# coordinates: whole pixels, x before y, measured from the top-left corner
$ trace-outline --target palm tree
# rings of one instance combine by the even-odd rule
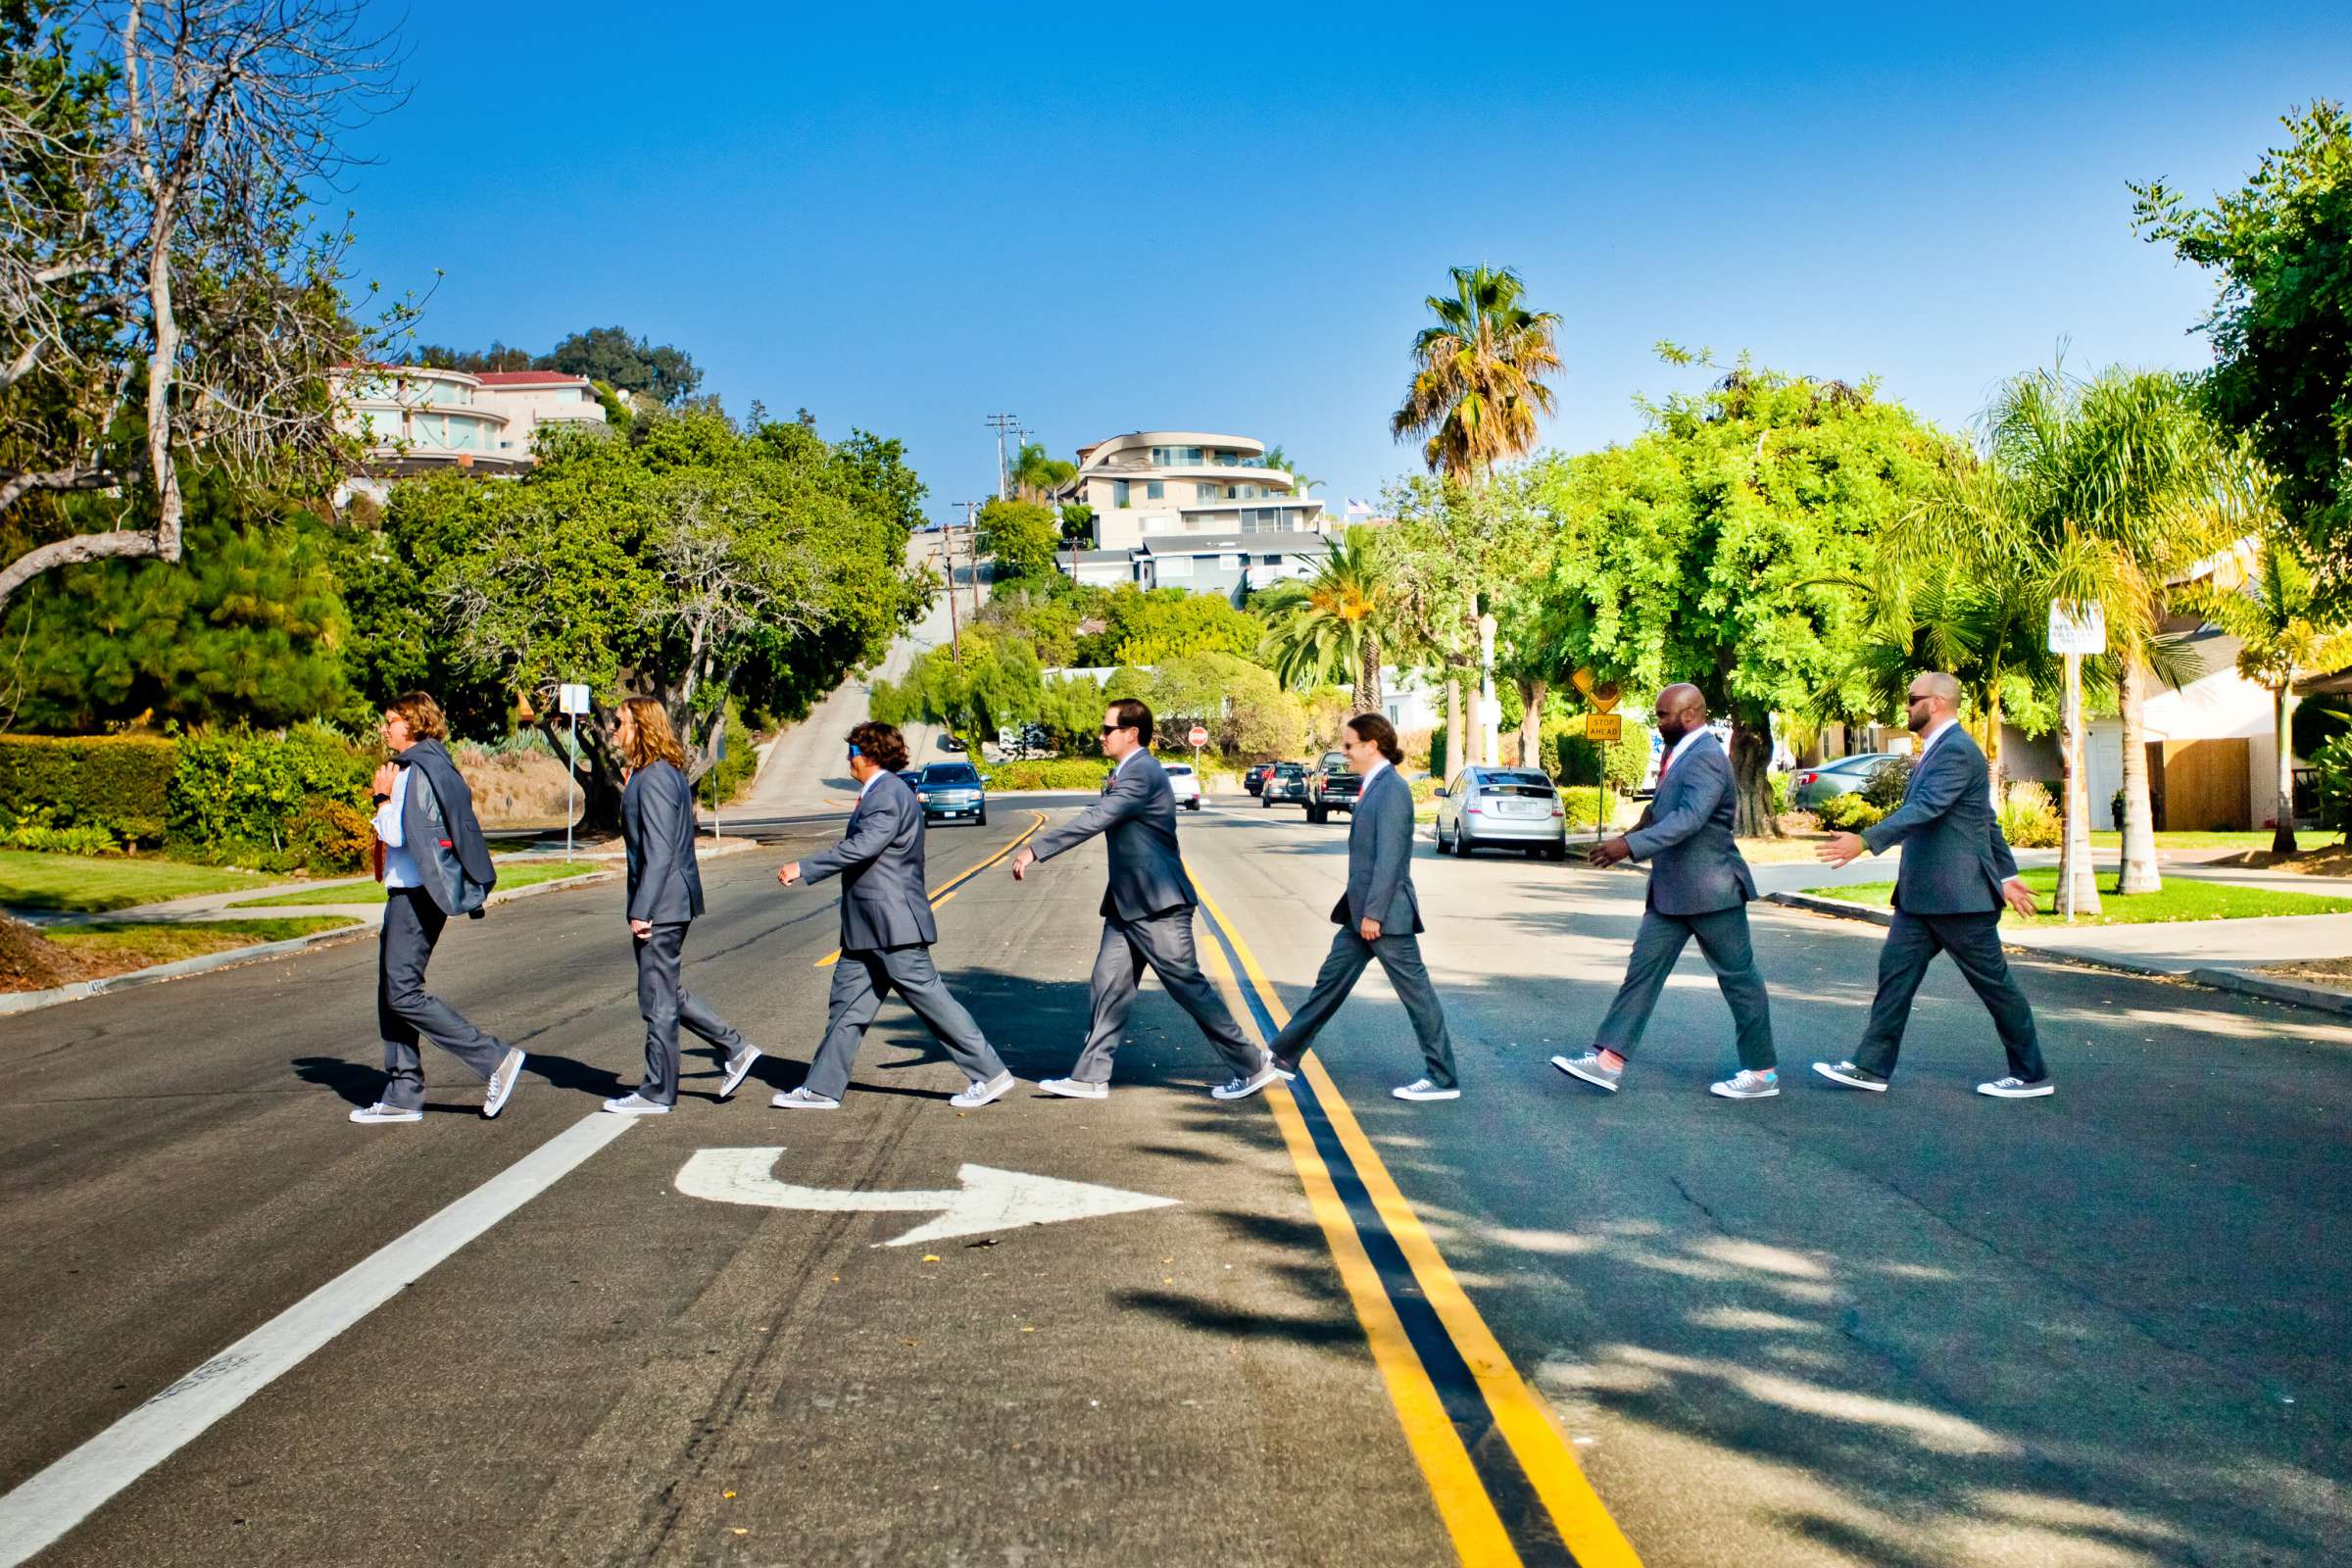
[[[1304,496],[1323,481],[1305,474],[1298,469],[1279,443],[1267,448],[1262,456],[1263,466],[1269,469],[1289,473],[1293,478],[1296,494]]]
[[[1984,470],[1957,484],[1904,525],[1898,551],[1912,560],[1957,561],[1993,580],[2012,574],[2035,605],[2061,602],[2101,608],[2117,674],[2125,804],[2123,873],[2117,890],[2127,895],[2160,890],[2144,741],[2144,708],[2151,672],[2176,682],[2195,673],[2194,660],[2162,633],[2170,582],[2231,539],[2217,510],[2196,504],[2216,490],[2228,457],[2182,376],[2112,368],[2085,381],[2058,368],[2025,373],[2003,384],[1984,413]]]
[[[1450,269],[1456,292],[1452,297],[1431,295],[1425,303],[1438,320],[1418,333],[1413,348],[1415,372],[1403,402],[1392,418],[1392,431],[1399,441],[1420,436],[1428,468],[1474,483],[1484,481],[1497,463],[1525,455],[1537,445],[1537,415],[1552,413],[1555,399],[1544,378],[1562,368],[1555,338],[1559,318],[1555,314],[1531,312],[1521,302],[1524,284],[1516,271],[1480,267]]]
[[[1376,712],[1383,703],[1379,672],[1387,596],[1374,555],[1375,540],[1371,530],[1358,526],[1334,543],[1312,577],[1279,583],[1258,596],[1251,607],[1267,618],[1260,651],[1287,688],[1303,691],[1345,680],[1351,682],[1356,712]]]
[[[1077,466],[1073,463],[1051,459],[1043,444],[1023,442],[1019,447],[1017,455],[1009,468],[1009,477],[1016,500],[1046,504],[1053,494],[1076,476]]]
[[[2296,681],[2352,663],[2352,626],[2318,617],[2312,573],[2296,552],[2278,514],[2272,479],[2256,461],[2240,455],[2224,499],[2231,511],[2251,518],[2248,537],[2259,537],[2249,574],[2232,583],[2220,571],[2180,592],[2177,600],[2242,643],[2235,666],[2241,676],[2270,690],[2274,701],[2277,775],[2273,854],[2291,855],[2296,851],[2292,795],[2291,688]]]

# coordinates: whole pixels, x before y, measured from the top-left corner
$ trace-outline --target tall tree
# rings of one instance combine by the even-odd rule
[[[1311,577],[1278,583],[1257,597],[1251,608],[1267,622],[1261,652],[1285,686],[1298,691],[1348,681],[1357,712],[1378,712],[1382,705],[1381,667],[1387,588],[1372,530],[1358,526],[1334,543]]]
[[[1404,399],[1390,422],[1397,440],[1421,438],[1428,470],[1476,483],[1489,475],[1496,464],[1529,453],[1538,439],[1537,416],[1553,412],[1555,398],[1545,379],[1562,368],[1555,339],[1560,318],[1549,312],[1532,312],[1522,302],[1524,284],[1517,271],[1480,267],[1450,269],[1455,294],[1428,296],[1426,304],[1436,320],[1417,335],[1412,352],[1415,369]]]
[[[1029,579],[1049,577],[1055,573],[1054,559],[1060,540],[1060,525],[1053,511],[1040,503],[1016,500],[989,500],[976,513],[974,548],[980,555],[994,560],[1000,579]]]
[[[2318,568],[2324,594],[2339,608],[2352,607],[2352,121],[2338,102],[2320,100],[2283,118],[2287,144],[2269,150],[2244,186],[2196,209],[2161,180],[2135,185],[2135,226],[2151,242],[2171,243],[2180,258],[2220,272],[2220,295],[2201,327],[2211,338],[2217,360],[2207,387],[2211,407],[2227,425],[2246,435],[2277,479],[2280,508],[2300,542],[2302,557]]]
[[[618,325],[578,331],[561,340],[549,354],[538,359],[534,368],[586,376],[624,391],[643,393],[671,408],[678,407],[700,387],[704,374],[686,352],[671,345],[654,345],[646,336],[633,337]]]
[[[1074,463],[1052,459],[1042,444],[1024,442],[1020,445],[1009,473],[1015,499],[1038,505],[1049,504],[1056,491],[1076,476],[1077,466]]]
[[[17,0],[0,12],[0,608],[28,579],[55,566],[105,559],[180,557],[184,504],[182,466],[195,458],[257,489],[298,489],[343,472],[351,442],[338,432],[327,379],[334,367],[372,357],[414,314],[398,306],[369,331],[355,325],[339,290],[350,237],[341,222],[314,223],[310,193],[332,185],[343,164],[339,140],[393,92],[391,51],[364,27],[359,0],[260,4],[252,0],[102,0],[71,7],[48,0]],[[99,494],[116,502],[108,528],[73,532],[59,497]]]

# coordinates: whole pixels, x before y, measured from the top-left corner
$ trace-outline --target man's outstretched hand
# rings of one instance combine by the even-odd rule
[[[797,860],[781,866],[776,874],[781,885],[789,887],[801,881],[801,867]]]
[[[1010,861],[1010,873],[1017,882],[1025,880],[1027,867],[1036,862],[1037,857],[1028,847],[1024,846],[1015,851]]]
[[[1869,853],[1867,844],[1860,835],[1850,832],[1838,832],[1833,834],[1818,848],[1817,858],[1832,865],[1840,867]]]
[[[1606,867],[1630,858],[1631,849],[1628,840],[1621,835],[1597,844],[1589,852],[1588,858],[1590,864],[1596,867]]]

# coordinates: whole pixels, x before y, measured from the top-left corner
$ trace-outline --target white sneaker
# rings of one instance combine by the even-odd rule
[[[606,1112],[628,1116],[662,1115],[670,1113],[672,1106],[645,1099],[638,1093],[632,1092],[626,1096],[609,1099],[603,1102],[602,1109]]]
[[[422,1109],[402,1109],[379,1102],[368,1106],[354,1109],[349,1115],[350,1122],[364,1124],[376,1124],[422,1121]]]
[[[1040,1080],[1037,1086],[1044,1093],[1059,1097],[1086,1100],[1107,1100],[1108,1083],[1089,1083],[1064,1077]]]
[[[762,1054],[759,1048],[747,1045],[741,1053],[727,1059],[724,1065],[724,1077],[715,1099],[723,1102],[734,1094]]]
[[[1605,1064],[1598,1049],[1573,1058],[1563,1054],[1553,1054],[1549,1062],[1564,1073],[1607,1092],[1614,1093],[1620,1089],[1624,1067],[1610,1068]]]
[[[839,1100],[808,1090],[805,1086],[786,1092],[781,1092],[772,1097],[770,1103],[772,1108],[799,1108],[827,1109],[838,1108],[841,1103]]]
[[[2037,1098],[2054,1095],[2054,1082],[2046,1078],[2030,1083],[2014,1076],[2006,1076],[2000,1079],[1979,1085],[1977,1092],[1987,1097],[2010,1099]]]
[[[1397,1087],[1392,1091],[1395,1098],[1407,1101],[1445,1101],[1459,1100],[1461,1092],[1458,1088],[1439,1088],[1425,1076],[1409,1084]]]
[[[1213,1099],[1230,1102],[1245,1099],[1285,1078],[1270,1062],[1263,1062],[1255,1073],[1246,1078],[1238,1076],[1209,1091]]]
[[[1756,1070],[1742,1069],[1733,1077],[1710,1085],[1710,1093],[1718,1097],[1740,1100],[1778,1097],[1777,1070]]]
[[[1007,1069],[987,1080],[973,1080],[965,1091],[952,1097],[949,1102],[952,1106],[961,1109],[977,1108],[1000,1099],[1016,1086],[1016,1079]]]
[[[490,1077],[480,1114],[486,1119],[495,1118],[501,1112],[514,1092],[526,1059],[525,1054],[519,1049],[510,1049]]]

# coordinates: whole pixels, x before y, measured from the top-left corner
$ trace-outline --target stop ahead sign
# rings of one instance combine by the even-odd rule
[[[1204,727],[1195,724],[1188,733],[1188,744],[1196,749],[1204,746],[1209,737]]]

